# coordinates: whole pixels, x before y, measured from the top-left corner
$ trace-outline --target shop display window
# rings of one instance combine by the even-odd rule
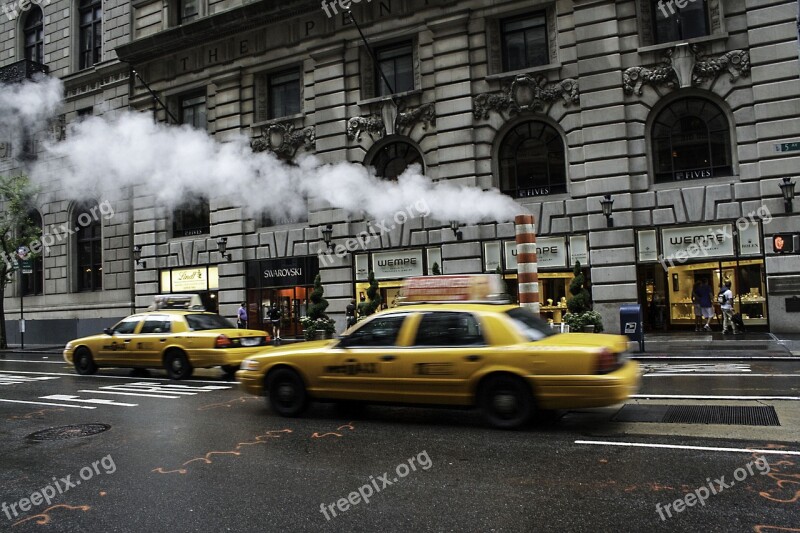
[[[569,285],[574,277],[572,272],[545,273],[539,272],[539,279],[540,301],[540,314],[542,318],[550,322],[561,323],[563,320],[563,316],[567,311],[567,299],[571,296],[569,292]]]

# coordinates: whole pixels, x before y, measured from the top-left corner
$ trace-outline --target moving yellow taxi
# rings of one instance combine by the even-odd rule
[[[176,380],[190,378],[194,368],[205,368],[220,366],[227,375],[233,376],[243,359],[264,349],[269,340],[267,333],[259,330],[237,329],[228,320],[214,313],[188,310],[160,309],[155,311],[135,314],[124,319],[101,334],[74,340],[66,344],[63,354],[66,361],[73,365],[78,374],[87,375],[95,373],[99,367],[165,368],[169,377]]]
[[[620,335],[574,333],[558,334],[530,311],[515,305],[479,303],[412,304],[382,312],[354,325],[341,339],[309,342],[269,349],[244,360],[235,377],[247,392],[268,397],[271,408],[282,416],[299,416],[311,400],[341,401],[481,407],[491,425],[503,428],[517,427],[528,421],[537,408],[545,410],[607,406],[622,402],[638,389],[640,375],[637,363],[627,359],[628,338]]]

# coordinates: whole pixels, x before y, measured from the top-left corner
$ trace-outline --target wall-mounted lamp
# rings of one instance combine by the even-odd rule
[[[333,228],[332,224],[328,224],[323,228],[321,229],[322,237],[328,251],[332,249],[332,238]]]
[[[603,214],[606,218],[607,222],[607,227],[613,227],[612,209],[614,200],[612,199],[610,195],[605,195],[603,199],[600,201]]]
[[[453,232],[455,237],[459,241],[463,239],[462,233],[459,229],[459,223],[457,220],[453,220],[451,221],[450,222],[450,228]]]
[[[779,185],[781,189],[783,195],[786,213],[792,213],[792,203],[795,196],[795,182],[790,181],[790,178],[784,177]]]
[[[133,258],[137,266],[141,266],[142,268],[146,268],[146,260],[142,260],[141,257],[142,253],[142,249],[140,245],[133,245]]]
[[[231,261],[232,257],[231,253],[226,253],[227,247],[227,237],[221,237],[217,239],[216,243],[218,247],[218,251],[222,257],[227,259],[227,261]]]

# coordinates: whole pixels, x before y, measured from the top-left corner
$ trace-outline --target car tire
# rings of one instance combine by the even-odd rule
[[[80,347],[74,352],[73,361],[74,367],[77,373],[81,375],[91,375],[96,373],[98,368],[89,349],[84,347]]]
[[[486,419],[492,426],[502,429],[513,429],[521,427],[530,420],[534,412],[534,402],[530,387],[521,378],[510,375],[489,376],[481,386],[478,398],[479,404],[483,411]]]
[[[185,353],[178,351],[172,351],[167,354],[165,358],[165,367],[169,378],[175,380],[180,380],[190,378],[193,372],[193,368],[185,354]]]
[[[308,396],[302,379],[295,371],[285,368],[276,370],[269,375],[267,382],[267,388],[269,403],[273,411],[284,417],[296,417],[303,413],[308,404]]]
[[[222,365],[221,367],[224,373],[226,379],[235,379],[235,373],[241,368],[237,365]]]

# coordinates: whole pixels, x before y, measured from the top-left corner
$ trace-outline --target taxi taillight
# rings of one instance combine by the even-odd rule
[[[230,338],[223,334],[219,334],[215,341],[215,348],[228,348],[234,346]]]
[[[606,374],[616,369],[618,365],[617,354],[608,348],[604,348],[598,355],[596,374]]]

